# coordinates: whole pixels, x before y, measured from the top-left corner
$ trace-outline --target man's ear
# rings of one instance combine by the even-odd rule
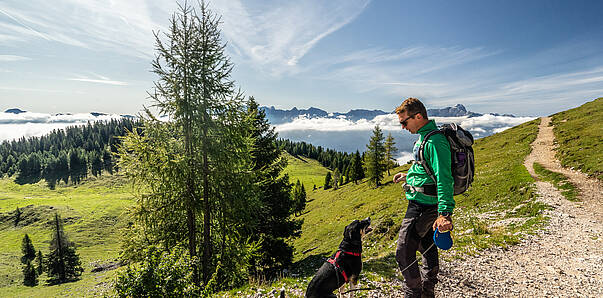
[[[423,119],[423,117],[421,113],[419,113],[414,116],[419,120]]]

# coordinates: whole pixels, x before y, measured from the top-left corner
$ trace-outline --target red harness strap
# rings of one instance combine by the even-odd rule
[[[337,261],[339,258],[341,252],[342,252],[349,255],[356,256],[360,257],[362,255],[359,253],[349,252],[338,250],[334,258],[330,258],[326,261],[332,264],[336,269],[336,271],[340,271],[346,283],[348,282],[348,278],[347,275],[343,269],[338,265]]]

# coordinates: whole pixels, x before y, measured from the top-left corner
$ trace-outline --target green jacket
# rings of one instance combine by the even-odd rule
[[[438,205],[438,212],[452,212],[455,206],[455,202],[453,197],[454,189],[454,182],[451,170],[451,151],[449,142],[443,134],[434,134],[428,140],[424,149],[424,155],[437,181],[437,198],[429,196],[419,192],[411,193],[406,191],[406,198],[423,204]],[[431,177],[426,173],[422,165],[414,162],[408,171],[406,179],[406,183],[410,185],[419,187],[424,185],[435,184]],[[425,135],[434,130],[438,129],[434,120],[430,120],[427,124],[417,131],[420,136],[413,149],[414,159],[418,160],[420,145]]]

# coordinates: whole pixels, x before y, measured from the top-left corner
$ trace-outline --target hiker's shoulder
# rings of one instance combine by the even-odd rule
[[[428,138],[427,143],[435,144],[440,143],[448,143],[448,141],[445,135],[440,131],[436,130],[432,131],[431,136]]]

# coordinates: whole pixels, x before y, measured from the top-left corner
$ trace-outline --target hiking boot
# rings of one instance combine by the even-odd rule
[[[435,298],[435,294],[434,289],[433,287],[429,288],[423,288],[421,294],[421,298]]]
[[[421,288],[413,288],[403,287],[404,293],[404,298],[421,298],[422,296],[422,292]]]

